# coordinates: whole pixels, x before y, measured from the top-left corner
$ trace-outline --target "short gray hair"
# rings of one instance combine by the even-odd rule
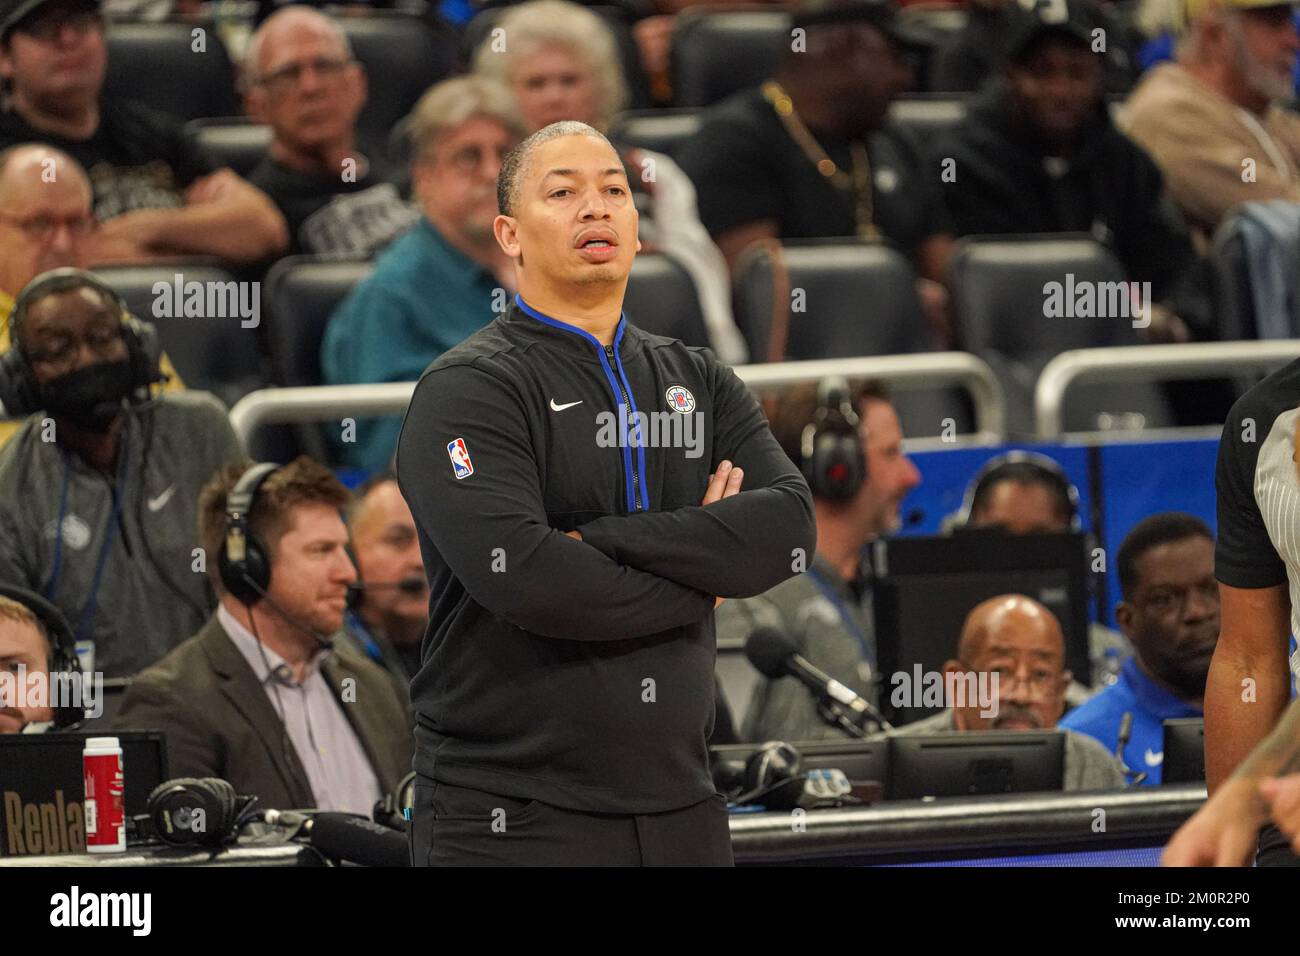
[[[246,46],[239,77],[239,89],[245,92],[260,81],[260,55],[268,32],[277,21],[291,15],[306,16],[324,26],[335,38],[348,61],[355,59],[350,41],[346,33],[335,19],[312,7],[301,4],[295,4],[279,9],[261,23],[251,36]]]
[[[627,103],[628,93],[614,33],[599,15],[584,7],[566,0],[528,0],[507,10],[494,27],[503,31],[506,44],[505,52],[495,52],[491,33],[478,47],[473,60],[473,72],[509,84],[516,54],[531,47],[556,44],[572,51],[574,56],[585,61],[593,76],[599,99],[593,125],[603,129]]]
[[[578,135],[587,136],[597,139],[614,149],[608,138],[598,130],[587,124],[576,121],[567,120],[550,124],[529,136],[511,150],[504,160],[497,181],[498,206],[500,214],[509,216],[513,214],[520,184],[526,173],[533,153],[538,146],[561,137]]]
[[[423,94],[400,127],[410,145],[410,154],[412,162],[428,162],[434,144],[440,136],[477,116],[493,119],[519,137],[527,136],[528,129],[511,94],[502,84],[484,77],[469,75],[451,78],[436,84]]]

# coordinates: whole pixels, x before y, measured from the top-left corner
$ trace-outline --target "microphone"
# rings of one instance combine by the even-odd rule
[[[395,589],[407,594],[418,594],[426,588],[427,581],[422,576],[412,575],[395,581],[366,581],[358,580],[349,585],[349,591],[360,594],[367,591],[386,590]]]
[[[902,526],[910,528],[923,522],[925,518],[925,511],[921,508],[917,507],[909,510],[902,521]]]
[[[367,866],[388,867],[406,867],[410,865],[407,835],[356,815],[337,812],[323,812],[312,815],[303,825],[308,844],[331,859]]]
[[[242,579],[258,593],[261,599],[265,600],[280,617],[292,626],[314,638],[323,649],[333,651],[335,646],[332,637],[323,634],[291,615],[276,601],[249,575],[245,574]],[[250,620],[252,615],[252,607],[249,608]]]
[[[1117,738],[1117,742],[1114,757],[1125,775],[1134,778],[1127,786],[1137,786],[1142,784],[1149,775],[1148,771],[1137,771],[1129,768],[1123,757],[1123,752],[1126,748],[1130,740],[1134,718],[1133,712],[1127,710],[1122,716]]]
[[[817,700],[822,717],[852,736],[861,737],[867,735],[863,725],[869,720],[876,722],[883,730],[893,730],[892,726],[874,706],[855,692],[816,667],[800,654],[786,636],[774,628],[758,628],[748,636],[745,647],[746,657],[759,672],[772,679],[788,676],[793,676],[807,687]]]

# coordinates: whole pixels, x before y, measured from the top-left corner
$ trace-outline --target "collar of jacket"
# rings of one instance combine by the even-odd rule
[[[200,634],[201,642],[213,670],[218,677],[221,691],[244,717],[264,744],[287,789],[305,807],[315,803],[309,780],[279,715],[250,666],[214,614]],[[385,732],[384,727],[374,725],[381,717],[364,707],[342,706],[342,711],[355,731],[383,792],[393,788],[395,779],[377,744]],[[352,678],[359,698],[364,699],[366,679],[342,653],[327,654],[320,668],[335,697],[341,699],[344,678]]]
[[[598,363],[604,347],[590,332],[550,316],[528,305],[520,295],[516,294],[505,317],[505,321],[508,326],[538,340],[552,344],[579,358],[583,358]],[[635,344],[640,334],[638,330],[628,322],[625,313],[621,313],[612,344],[620,358],[629,358],[635,350]]]

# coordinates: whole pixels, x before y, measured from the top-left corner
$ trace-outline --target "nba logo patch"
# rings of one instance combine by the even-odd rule
[[[462,479],[473,474],[474,470],[466,445],[463,438],[458,438],[448,443],[447,449],[456,479]]]
[[[673,385],[666,392],[666,397],[669,408],[682,414],[688,414],[695,409],[695,400],[691,392],[682,385]]]

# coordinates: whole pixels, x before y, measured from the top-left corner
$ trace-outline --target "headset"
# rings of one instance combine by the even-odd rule
[[[280,467],[273,463],[257,463],[248,468],[240,477],[227,497],[226,508],[226,531],[218,562],[220,580],[227,591],[239,601],[250,608],[259,602],[269,589],[271,576],[271,563],[268,551],[258,537],[252,533],[249,518],[258,492],[263,483]]]
[[[47,294],[87,287],[96,290],[110,302],[121,322],[124,341],[127,347],[133,391],[143,390],[165,378],[160,367],[162,344],[156,327],[131,315],[123,299],[111,286],[90,272],[63,266],[46,272],[33,279],[19,294],[8,317],[10,346],[0,357],[0,404],[8,417],[25,417],[42,409],[42,404],[29,359],[19,340],[19,325],[32,301]]]
[[[238,795],[232,785],[222,778],[177,778],[158,785],[148,796],[146,812],[151,833],[168,846],[199,846],[217,847],[233,841],[250,816],[257,797]]]
[[[1070,530],[1081,531],[1081,522],[1078,490],[1066,474],[1060,464],[1048,456],[1035,452],[1023,450],[1014,450],[990,459],[977,473],[968,485],[960,509],[945,522],[945,531],[967,527],[971,520],[974,504],[990,487],[1006,477],[1002,474],[1009,465],[1028,465],[1039,480],[1058,490],[1068,503],[1070,518]]]
[[[75,650],[75,641],[72,629],[63,613],[53,604],[39,595],[24,588],[0,583],[0,596],[6,597],[22,605],[32,612],[42,624],[48,635],[51,647],[49,669],[51,677],[55,674],[81,674],[82,668]],[[61,706],[54,709],[54,728],[61,731],[84,721],[83,709],[73,706]]]
[[[846,380],[840,377],[828,377],[820,381],[818,388],[818,403],[812,419],[804,428],[801,435],[799,467],[814,496],[833,501],[845,501],[851,499],[867,480],[868,474],[866,455],[859,429],[861,419],[853,407],[851,390]]]

